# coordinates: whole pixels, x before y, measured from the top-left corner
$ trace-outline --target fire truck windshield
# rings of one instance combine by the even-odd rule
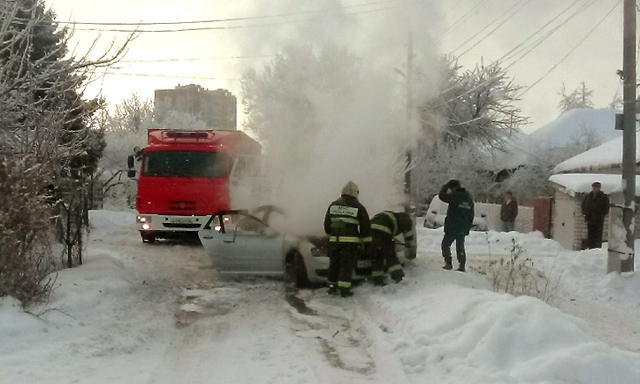
[[[231,164],[230,159],[226,154],[215,152],[185,151],[150,151],[145,154],[143,172],[143,176],[184,177],[226,177],[229,173]]]

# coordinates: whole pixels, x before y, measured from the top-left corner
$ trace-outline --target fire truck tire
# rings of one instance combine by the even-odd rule
[[[154,243],[156,239],[155,235],[151,234],[146,234],[148,235],[142,234],[141,235],[143,243]]]

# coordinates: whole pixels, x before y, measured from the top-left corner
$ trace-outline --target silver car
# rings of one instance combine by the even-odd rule
[[[436,195],[431,202],[425,216],[424,223],[424,227],[431,228],[438,228],[444,225],[448,207],[448,203],[441,201],[437,195]],[[472,231],[487,231],[487,226],[485,208],[476,204],[475,214],[471,228]]]
[[[243,275],[280,276],[295,283],[299,288],[326,281],[329,260],[327,256],[328,238],[322,237],[300,237],[282,234],[275,230],[264,221],[243,210],[226,210],[213,214],[198,235],[215,268],[222,274]],[[273,218],[273,209],[261,217]]]
[[[221,211],[211,216],[199,234],[200,239],[215,268],[224,275],[254,275],[283,277],[300,288],[325,283],[329,265],[328,251],[329,243],[329,236],[296,236],[284,234],[274,228],[270,223],[276,223],[284,219],[284,212],[276,206],[263,206],[250,213],[245,210],[231,210]],[[363,253],[358,258],[354,267],[353,280],[368,279],[371,275],[371,258]],[[398,240],[395,247],[400,260],[404,260],[404,245]]]

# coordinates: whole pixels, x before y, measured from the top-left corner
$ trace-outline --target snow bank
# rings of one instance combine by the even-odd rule
[[[432,285],[420,282],[402,291],[402,300],[390,300],[383,295],[372,296],[370,307],[378,309],[379,316],[374,319],[382,324],[386,332],[387,341],[393,344],[406,372],[418,382],[529,383],[549,383],[568,382],[601,384],[605,382],[636,383],[640,375],[640,361],[637,355],[615,349],[593,339],[585,329],[585,322],[566,315],[559,310],[531,297],[518,297],[470,288],[457,289],[449,285]]]
[[[8,340],[9,338],[42,330],[46,328],[42,321],[35,316],[24,312],[21,303],[17,300],[11,297],[0,298],[0,340]]]
[[[551,239],[547,239],[539,232],[531,232],[526,234],[515,232],[505,232],[489,231],[485,232],[473,231],[465,239],[465,245],[467,252],[471,255],[502,255],[509,254],[514,242],[519,245],[528,253],[543,256],[554,256],[564,249],[559,243]],[[418,228],[419,233],[418,237],[419,249],[432,252],[440,252],[442,239],[444,235],[443,227],[435,229]]]

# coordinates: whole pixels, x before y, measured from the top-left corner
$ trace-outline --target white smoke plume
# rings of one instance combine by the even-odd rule
[[[289,26],[282,40],[273,35],[265,41],[280,54],[243,75],[243,98],[249,113],[244,126],[263,142],[270,167],[270,174],[274,187],[273,203],[283,208],[299,234],[318,234],[322,232],[322,222],[327,206],[338,197],[343,186],[351,179],[360,187],[360,200],[372,216],[383,209],[398,208],[404,200],[404,157],[407,149],[414,145],[418,137],[418,122],[407,123],[406,101],[407,41],[409,26],[413,28],[414,65],[422,67],[420,72],[430,74],[428,68],[437,62],[437,49],[428,33],[430,23],[436,15],[429,5],[407,7],[408,1],[381,2],[378,8],[390,8],[372,17],[364,18],[360,8],[345,8],[328,16]],[[427,83],[413,84],[416,102],[433,94],[436,79],[427,77]],[[338,8],[342,3],[338,1],[310,2],[314,9]],[[288,2],[289,9],[301,9],[299,2]]]

